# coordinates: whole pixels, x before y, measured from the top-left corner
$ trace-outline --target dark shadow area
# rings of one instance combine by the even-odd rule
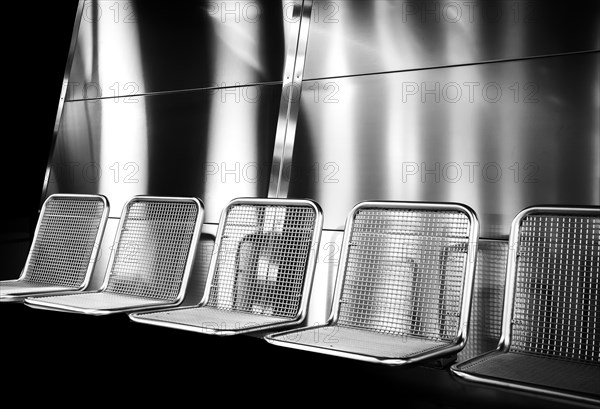
[[[259,338],[244,336],[221,337],[134,323],[122,314],[100,317],[33,309],[20,304],[1,304],[0,308],[2,348],[5,355],[14,354],[15,359],[5,361],[2,389],[16,395],[28,391],[27,402],[82,402],[97,399],[103,402],[116,399],[121,403],[134,402],[138,405],[166,399],[173,403],[201,404],[209,399],[230,404],[261,402],[272,404],[295,402],[317,407],[369,401],[370,407],[396,406],[404,408],[511,408],[515,409],[544,408],[553,409],[582,407],[525,393],[512,392],[461,382],[450,375],[447,369],[423,367],[394,368],[274,346]]]
[[[4,115],[4,146],[2,150],[3,188],[3,198],[0,213],[0,279],[16,278],[24,261],[37,219],[46,168],[72,32],[78,4],[77,0],[64,0],[59,2],[44,2],[33,4],[14,2],[7,3],[3,9],[2,36],[5,40],[3,50],[5,68],[12,74],[4,80],[6,104]]]

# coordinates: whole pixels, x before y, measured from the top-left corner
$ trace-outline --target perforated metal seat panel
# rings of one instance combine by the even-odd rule
[[[158,312],[131,314],[132,320],[149,324],[179,328],[197,332],[229,335],[291,325],[302,320],[306,311],[322,223],[321,209],[314,202],[306,200],[276,199],[235,199],[223,210],[204,298],[199,305],[190,309],[176,309],[168,313]],[[215,330],[214,319],[219,322]]]
[[[513,383],[536,390],[540,388],[552,389],[566,393],[578,393],[592,399],[600,394],[600,366],[578,362],[567,361],[536,355],[506,352],[492,352],[484,357],[461,365],[461,371],[467,374],[472,374],[476,376],[485,376],[496,380],[500,383]]]
[[[598,293],[600,278],[600,211],[593,218],[575,215],[530,214],[521,219],[516,281],[514,289],[514,304],[511,334],[510,351],[540,354],[559,358],[592,363],[600,362],[600,350],[597,331],[600,326],[599,298]]]
[[[600,309],[598,291],[600,284],[600,208],[531,207],[525,210],[515,217],[511,232],[502,340],[498,346],[498,352],[477,357],[452,367],[452,373],[469,380],[594,402],[600,404],[600,368],[600,345],[597,340],[600,326]],[[595,376],[592,384],[585,380],[590,375]],[[498,369],[506,363],[506,368]]]
[[[301,332],[314,333],[314,327],[268,335],[266,340],[278,345],[387,364],[399,365],[459,350],[464,340],[470,300],[478,232],[477,218],[471,210],[461,205],[393,202],[364,202],[355,207],[348,217],[329,328],[338,335],[338,342],[329,346],[316,343],[311,335],[304,337]]]
[[[435,351],[448,347],[451,342],[424,339],[380,333],[374,334],[370,331],[333,325],[331,326],[314,327],[307,330],[288,333],[275,337],[299,345],[303,345],[313,350],[322,349],[343,356],[347,354],[351,357],[357,355],[362,355],[366,357],[374,357],[378,360],[397,359],[409,359],[414,356]]]
[[[108,201],[101,195],[57,194],[48,197],[43,204],[27,259],[22,273],[18,280],[0,281],[0,301],[22,301],[25,296],[39,294],[79,291],[84,290],[89,283],[95,263],[98,250],[108,215]]]
[[[164,326],[191,331],[210,334],[232,335],[241,331],[274,326],[280,324],[290,322],[285,318],[259,315],[255,314],[205,307],[201,308],[195,307],[189,307],[189,308],[175,309],[144,314],[136,314],[146,323],[152,323],[156,325],[164,324]]]
[[[26,296],[37,293],[42,293],[70,291],[75,291],[74,287],[57,286],[53,286],[43,283],[24,281],[26,280],[12,280],[8,281],[2,281],[0,285],[0,297],[13,297]]]
[[[54,310],[61,310],[66,312],[75,311],[82,313],[88,313],[92,315],[100,315],[145,307],[158,307],[172,304],[163,300],[152,299],[108,292],[92,292],[79,294],[41,297],[36,297],[36,301],[50,307]]]
[[[34,307],[100,315],[108,313],[123,312],[153,308],[158,305],[171,306],[179,304],[183,297],[197,246],[203,217],[203,203],[196,198],[174,198],[138,196],[130,200],[124,208],[104,284],[99,292],[58,297],[35,297],[26,299],[26,304]]]

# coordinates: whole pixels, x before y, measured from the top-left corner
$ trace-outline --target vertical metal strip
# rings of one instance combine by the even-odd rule
[[[292,6],[292,13],[290,17],[286,14],[289,9],[289,2],[283,0],[282,5],[284,12],[284,21],[289,23],[287,37],[293,40],[288,43],[284,68],[282,88],[278,118],[275,139],[273,157],[269,182],[269,187],[268,198],[276,198],[278,194],[279,181],[283,166],[283,157],[290,106],[291,96],[291,92],[293,89],[293,75],[295,68],[297,50],[301,20],[302,8],[302,0],[294,0],[291,2]]]
[[[48,156],[47,165],[44,178],[40,203],[40,210],[46,198],[48,187],[52,170],[51,163],[62,118],[63,111],[68,89],[71,69],[74,58],[79,30],[84,8],[85,0],[79,0],[74,23],[64,75],[54,128]]]
[[[288,49],[285,67],[281,101],[275,143],[273,162],[271,169],[271,174],[268,198],[286,198],[288,194],[290,172],[300,100],[306,52],[313,0],[305,0],[294,5],[292,30],[298,30],[297,41]]]
[[[290,181],[295,139],[297,124],[300,108],[300,104],[306,56],[310,25],[312,13],[313,0],[305,0],[302,11],[300,31],[295,65],[293,79],[293,86],[291,94],[290,108],[289,112],[283,156],[283,164],[279,182],[278,193],[278,197],[285,198],[288,196]]]

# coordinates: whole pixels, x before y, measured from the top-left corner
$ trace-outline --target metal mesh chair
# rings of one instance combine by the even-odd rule
[[[363,202],[353,209],[347,220],[331,315],[328,324],[272,334],[265,337],[268,342],[282,346],[389,365],[401,365],[453,354],[463,347],[466,336],[476,255],[479,224],[473,211],[463,205],[396,202]]]
[[[516,215],[511,232],[501,339],[496,350],[452,366],[452,373],[467,380],[600,404],[600,306],[598,293],[600,286],[600,208],[531,207]]]
[[[138,196],[130,200],[124,207],[104,283],[99,291],[70,295],[26,298],[25,304],[35,308],[100,315],[178,305],[182,300],[186,287],[199,238],[203,215],[203,203],[196,198],[171,198]]]
[[[209,334],[230,335],[268,330],[300,323],[305,317],[322,225],[322,214],[317,204],[308,200],[274,199],[236,199],[225,208],[222,214],[204,297],[198,306],[145,313],[130,314],[130,318],[136,322]]]
[[[19,279],[0,281],[0,302],[14,302],[23,301],[27,296],[84,291],[89,284],[107,219],[109,206],[105,197],[100,195],[55,194],[48,197],[43,204],[27,259]]]

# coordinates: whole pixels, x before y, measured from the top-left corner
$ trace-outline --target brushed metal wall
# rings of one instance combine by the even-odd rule
[[[543,0],[514,1],[510,0],[456,1],[452,0],[382,0],[372,1],[350,0],[316,0],[313,5],[309,43],[306,56],[305,79],[323,78],[486,62],[583,51],[598,50],[600,46],[599,26],[600,20],[600,5],[594,0],[577,0],[566,3],[551,4]]]
[[[542,203],[600,205],[600,127],[597,114],[600,110],[599,86],[600,8],[597,2],[584,1],[553,8],[540,1],[522,2],[493,1],[477,2],[425,1],[315,1],[312,8],[306,58],[297,106],[293,146],[287,146],[279,196],[312,197],[323,205],[326,229],[342,229],[347,212],[360,200],[456,201],[471,205],[481,218],[482,238],[506,239],[513,216],[527,205]]]
[[[523,207],[537,203],[600,204],[598,62],[600,5],[582,0],[569,7],[550,7],[538,0],[525,2],[383,1],[258,1],[214,2],[202,0],[174,3],[166,8],[163,1],[81,1],[64,102],[57,121],[56,144],[50,161],[45,195],[57,191],[104,192],[114,204],[112,216],[118,215],[120,204],[133,194],[195,194],[207,202],[207,221],[216,223],[221,206],[237,195],[310,197],[323,204],[326,228],[341,230],[348,210],[360,200],[409,200],[454,201],[470,204],[481,216],[483,238],[506,238],[511,218]]]
[[[65,104],[56,144],[49,166],[50,170],[47,195],[56,192],[101,193],[107,195],[111,204],[111,217],[119,217],[123,205],[134,195],[142,194],[176,196],[197,196],[205,202],[205,221],[218,224],[221,211],[230,200],[236,197],[266,197],[268,189],[281,90],[281,85],[253,86],[128,97],[129,98],[72,101]]]
[[[292,163],[288,167],[289,195],[293,197],[313,197],[323,206],[327,229],[342,229],[347,212],[359,201],[376,199],[426,201],[451,201],[465,203],[473,207],[480,217],[483,237],[500,238],[508,236],[511,219],[525,206],[542,203],[600,205],[600,181],[598,165],[600,161],[598,112],[600,112],[598,74],[600,67],[600,56],[597,52],[536,59],[371,75],[304,81]]]
[[[55,192],[84,192],[105,194],[111,202],[111,217],[119,217],[122,206],[131,196],[141,194],[164,195],[192,195],[201,198],[206,205],[205,222],[217,224],[221,210],[234,197],[267,197],[271,182],[271,169],[274,159],[279,163],[276,146],[283,137],[280,122],[285,123],[289,99],[283,91],[292,77],[285,74],[294,67],[302,4],[300,0],[218,2],[202,0],[168,3],[157,1],[107,1],[88,0],[80,1],[55,132],[55,139],[46,176],[43,197]]]
[[[83,5],[67,96],[67,100],[105,98],[201,88],[215,88],[282,81],[287,49],[297,41],[297,19],[293,14],[297,1],[272,2],[252,0],[226,1],[221,2],[204,0],[181,1],[167,3],[157,0],[86,0]]]

